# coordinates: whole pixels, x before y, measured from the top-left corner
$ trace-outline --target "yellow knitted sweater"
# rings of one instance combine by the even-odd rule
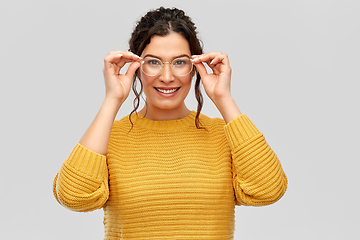
[[[258,206],[271,204],[280,199],[287,189],[287,180],[277,157],[266,142],[263,136],[245,114],[241,115],[226,125],[222,119],[214,119],[201,115],[200,120],[205,129],[197,129],[194,124],[196,112],[192,113],[183,119],[166,121],[153,121],[132,114],[133,128],[127,117],[114,122],[106,156],[91,151],[78,143],[54,179],[53,191],[58,202],[71,210],[84,212],[104,208],[105,239],[140,240],[161,240],[165,239],[188,240],[218,240],[233,239],[234,227],[234,205],[249,205]]]

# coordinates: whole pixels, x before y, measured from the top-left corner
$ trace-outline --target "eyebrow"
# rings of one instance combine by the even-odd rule
[[[186,57],[190,59],[190,56],[186,54],[183,54],[173,57],[173,60],[177,58]],[[143,58],[150,57],[156,58],[162,60],[162,58],[158,56],[150,54],[145,55]]]

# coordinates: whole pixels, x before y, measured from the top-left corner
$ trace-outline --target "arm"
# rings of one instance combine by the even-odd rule
[[[140,65],[139,61],[141,58],[135,55],[123,52],[110,52],[108,56],[104,60],[104,70],[103,68],[106,88],[106,95],[105,100],[100,110],[94,120],[81,139],[80,143],[91,150],[104,155],[107,153],[107,148],[113,122],[121,106],[128,96],[131,88],[132,80],[136,70]],[[126,74],[119,74],[120,70],[127,62],[132,62],[127,71]]]
[[[238,204],[259,206],[273,203],[280,199],[287,189],[287,178],[281,167],[279,160],[267,143],[261,133],[247,117],[247,116],[241,113],[230,93],[231,70],[227,54],[217,53],[210,53],[200,56],[193,56],[193,62],[200,74],[206,93],[216,106],[227,124],[225,127],[225,132],[232,151],[233,175],[233,182],[236,198]],[[212,69],[212,73],[207,72],[204,64],[206,64]]]
[[[109,195],[108,182],[108,171],[106,161],[106,157],[90,150],[78,143],[73,150],[68,158],[64,162],[60,170],[56,176],[53,183],[53,192],[56,199],[60,204],[72,210],[81,212],[90,211],[101,208],[107,200]]]
[[[233,182],[237,203],[243,205],[261,206],[271,204],[279,200],[284,194],[287,188],[287,178],[282,168],[278,158],[266,141],[263,135],[244,113],[225,126],[225,133],[230,146],[232,155],[233,177]]]
[[[68,158],[63,164],[59,172],[54,179],[53,188],[54,195],[58,202],[69,209],[76,211],[89,211],[100,208],[104,205],[107,200],[109,195],[108,182],[108,171],[106,161],[106,156],[108,144],[113,122],[118,111],[130,92],[132,78],[135,73],[136,69],[140,66],[139,62],[140,58],[132,54],[124,52],[111,52],[104,60],[104,74],[106,89],[106,97],[96,117]],[[132,62],[125,74],[120,74],[120,69],[128,62]]]

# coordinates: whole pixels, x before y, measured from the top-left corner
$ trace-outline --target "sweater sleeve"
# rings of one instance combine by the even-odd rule
[[[53,192],[56,199],[59,203],[70,210],[82,212],[90,211],[101,208],[105,203],[109,197],[108,176],[108,170],[105,156],[91,151],[78,143],[73,150],[68,158],[64,162],[60,170],[55,177],[53,184]]]
[[[271,204],[279,200],[284,194],[287,188],[287,178],[281,166],[279,159],[267,143],[263,135],[245,114],[243,114],[230,122],[225,127],[225,133],[231,148],[232,157],[233,179],[233,183],[236,199],[236,204],[241,205],[262,206]]]

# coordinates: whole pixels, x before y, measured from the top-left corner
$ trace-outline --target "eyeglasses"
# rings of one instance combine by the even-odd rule
[[[172,70],[174,75],[179,76],[185,76],[189,74],[193,69],[193,62],[187,57],[180,57],[175,59],[171,62],[163,62],[158,59],[159,58],[149,57],[145,57],[141,63],[141,69],[143,73],[149,76],[156,76],[160,74],[162,69],[166,63],[170,64]]]

